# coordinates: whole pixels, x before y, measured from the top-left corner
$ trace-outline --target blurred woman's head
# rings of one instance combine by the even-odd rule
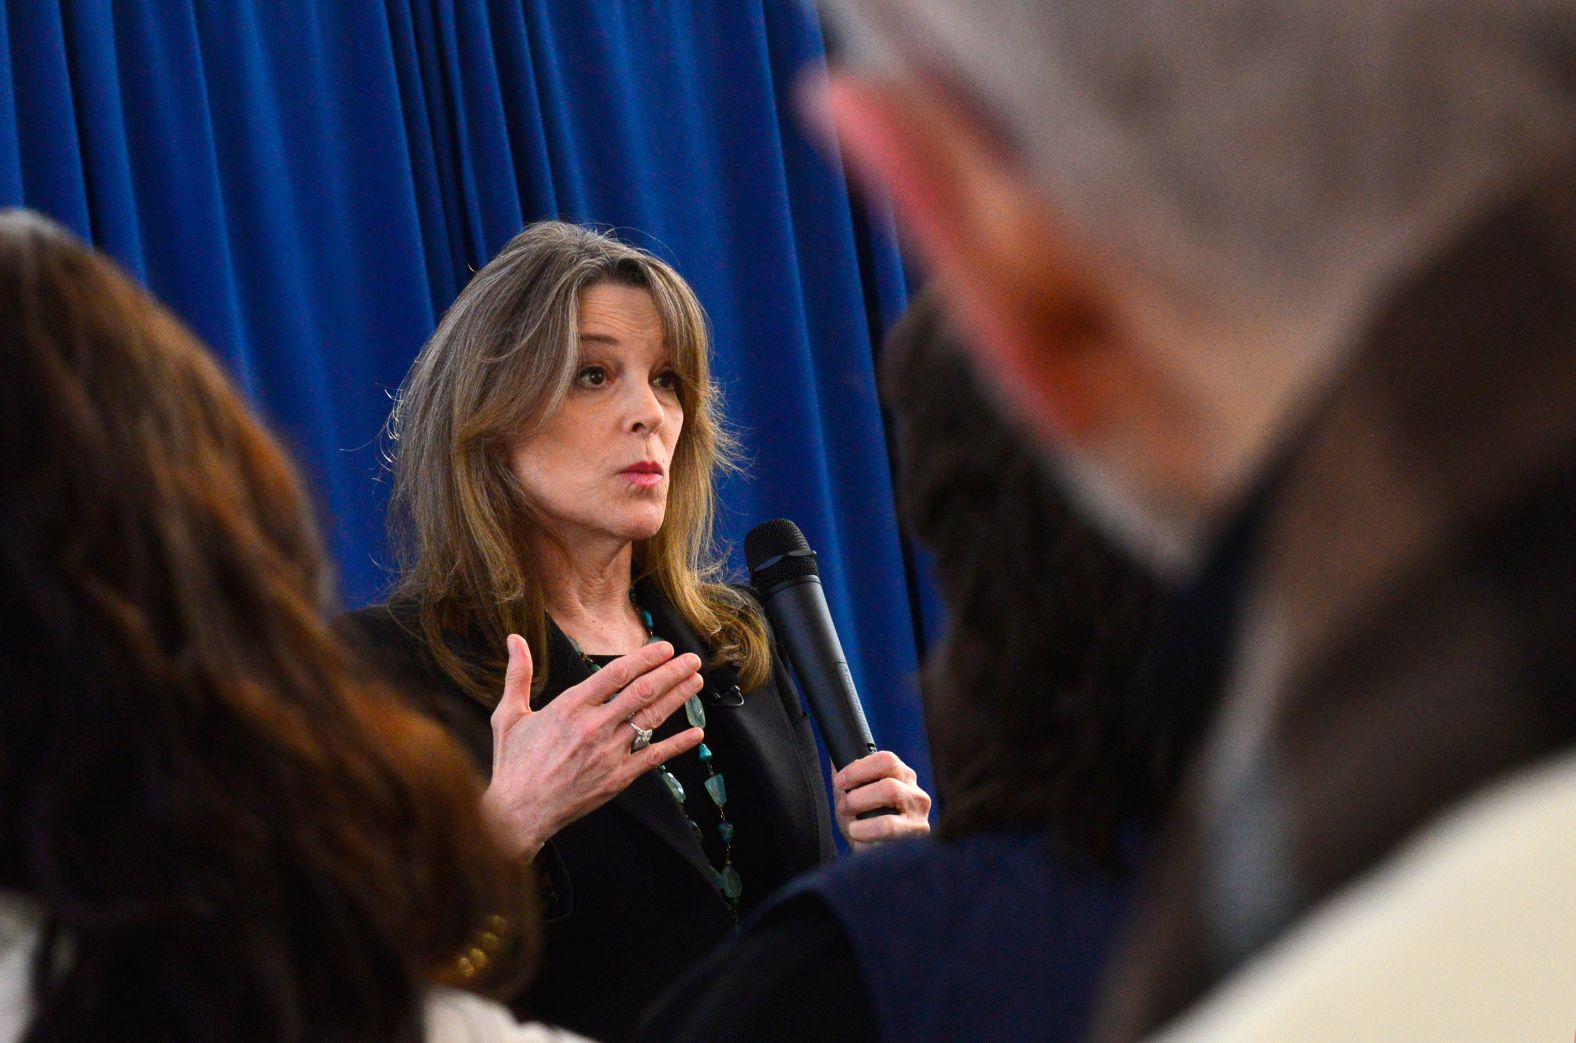
[[[713,581],[721,565],[712,543],[715,471],[731,465],[733,444],[719,419],[705,315],[691,288],[667,263],[606,234],[560,221],[529,225],[480,270],[454,302],[409,372],[391,423],[395,476],[393,527],[402,556],[402,578],[395,597],[422,605],[422,625],[443,669],[479,698],[490,701],[501,687],[501,663],[474,663],[451,653],[442,634],[473,629],[493,649],[512,631],[524,635],[532,647],[538,688],[546,682],[544,596],[536,563],[599,524],[633,544],[637,575],[650,575],[720,656],[740,664],[745,682],[765,677],[765,636],[736,595]],[[610,390],[627,370],[650,397],[616,405]],[[617,413],[565,434],[594,400]],[[661,482],[631,481],[626,465],[659,464]]]
[[[11,623],[0,632],[0,883],[39,902],[48,924],[38,970],[34,1038],[419,1039],[419,992],[496,913],[530,934],[518,873],[495,853],[479,817],[480,780],[442,729],[368,686],[324,621],[332,587],[306,498],[289,463],[193,335],[107,260],[43,217],[11,210],[0,221],[0,584]]]
[[[921,297],[888,338],[882,370],[884,394],[894,416],[899,463],[899,510],[916,536],[934,552],[935,570],[948,611],[946,635],[925,666],[922,682],[943,837],[989,828],[1047,823],[1062,844],[1104,864],[1113,861],[1118,825],[1155,766],[1133,760],[1126,690],[1156,602],[1154,584],[1077,517],[1052,481],[1033,443],[986,395],[932,296]]]

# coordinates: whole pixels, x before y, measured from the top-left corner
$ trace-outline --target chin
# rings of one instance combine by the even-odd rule
[[[665,520],[665,511],[660,510],[651,513],[627,518],[625,524],[620,527],[625,538],[631,542],[635,542],[652,539],[661,530]]]

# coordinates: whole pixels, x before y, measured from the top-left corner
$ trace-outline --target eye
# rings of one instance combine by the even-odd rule
[[[575,382],[578,386],[587,387],[600,387],[605,385],[609,379],[607,371],[604,367],[596,365],[583,366],[576,374]]]
[[[670,369],[662,372],[653,377],[652,383],[661,390],[677,391],[682,385],[683,381],[679,374]]]

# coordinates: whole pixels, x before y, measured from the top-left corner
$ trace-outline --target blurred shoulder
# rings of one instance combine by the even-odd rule
[[[446,676],[435,660],[420,626],[419,611],[415,605],[388,603],[369,606],[342,614],[335,622],[336,631],[372,674],[415,700],[423,708],[447,718],[452,705],[467,705],[470,701],[455,681]]]
[[[31,1018],[32,1002],[32,988],[31,975],[34,956],[41,937],[44,919],[43,909],[38,903],[18,893],[0,890],[0,1041],[20,1040]]]
[[[518,1023],[503,1005],[475,995],[452,989],[440,988],[430,992],[425,1007],[426,1043],[589,1043],[583,1037],[538,1023]]]

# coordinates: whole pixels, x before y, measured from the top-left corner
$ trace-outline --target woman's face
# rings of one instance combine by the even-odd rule
[[[661,320],[648,290],[604,283],[583,291],[579,304],[577,372],[561,406],[542,427],[513,446],[510,464],[518,483],[560,537],[572,547],[598,541],[615,547],[653,536],[663,524],[673,452],[684,421],[678,383],[665,342]]]

